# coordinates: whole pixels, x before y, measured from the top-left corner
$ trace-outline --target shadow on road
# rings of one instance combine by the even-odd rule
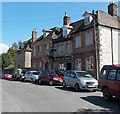
[[[113,100],[109,101],[104,100],[104,98],[99,96],[88,96],[86,97],[80,97],[80,98],[93,104],[97,106],[99,106],[103,108],[105,108],[113,112],[120,112],[120,100],[114,98]],[[93,111],[90,109],[86,109],[88,110],[83,110],[85,111],[89,110]],[[102,110],[98,112],[104,112]],[[77,110],[80,111],[82,110]],[[98,110],[93,110],[96,111]]]
[[[66,87],[66,88],[59,86],[61,87],[54,87],[57,89],[66,91],[75,92],[75,89],[71,87]],[[80,90],[77,92],[91,92],[93,91],[84,90]]]

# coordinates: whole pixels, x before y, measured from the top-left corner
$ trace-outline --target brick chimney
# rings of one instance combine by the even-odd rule
[[[34,42],[37,38],[37,29],[35,28],[32,32],[32,42]]]
[[[108,13],[112,16],[117,16],[117,5],[114,3],[110,3],[108,6]]]
[[[69,25],[70,23],[70,18],[67,14],[67,12],[65,12],[65,15],[63,19],[63,25]]]

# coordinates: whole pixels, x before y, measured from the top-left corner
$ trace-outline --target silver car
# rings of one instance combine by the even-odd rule
[[[96,91],[98,87],[98,82],[94,77],[93,79],[92,75],[85,71],[70,70],[68,71],[66,71],[64,75],[63,82],[63,87],[65,87],[69,86],[75,88],[75,91],[78,91],[79,89],[83,90],[87,90]]]
[[[27,71],[25,74],[24,81],[29,81],[34,82],[32,81],[37,82],[38,81],[39,73],[40,72],[34,71]]]

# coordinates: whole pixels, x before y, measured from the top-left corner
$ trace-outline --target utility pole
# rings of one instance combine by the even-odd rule
[[[95,11],[93,9],[92,13],[93,21],[94,33],[95,45],[95,49],[96,63],[96,68],[97,80],[99,79],[99,72],[98,59],[98,42],[96,36],[96,24],[95,15]]]

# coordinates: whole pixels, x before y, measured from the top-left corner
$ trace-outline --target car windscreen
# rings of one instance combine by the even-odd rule
[[[32,72],[33,75],[39,75],[39,72]]]
[[[55,73],[60,76],[64,76],[63,73],[57,70],[56,69]]]
[[[88,78],[93,78],[92,75],[86,72],[76,72],[76,73],[78,77],[82,77],[85,78],[83,77]]]
[[[49,71],[49,74],[55,76],[57,75],[55,71]]]
[[[21,73],[22,75],[26,75],[24,74],[27,72],[23,71]]]

